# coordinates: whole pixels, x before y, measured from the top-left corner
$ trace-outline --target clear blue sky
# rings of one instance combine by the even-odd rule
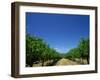
[[[57,14],[41,13],[36,13],[26,12],[26,33],[30,34],[31,35],[35,35],[39,37],[44,39],[51,47],[56,49],[57,51],[62,53],[66,52],[72,48],[76,47],[77,46],[80,39],[82,37],[86,38],[89,37],[89,16],[87,15],[80,15],[64,14]]]

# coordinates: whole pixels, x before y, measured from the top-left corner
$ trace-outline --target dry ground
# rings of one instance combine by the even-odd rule
[[[76,65],[80,64],[76,62],[68,59],[63,58],[59,60],[55,65],[59,66],[62,65]]]
[[[80,63],[67,59],[63,58],[58,61],[53,65],[51,66],[57,66],[70,65],[78,65]],[[39,64],[33,64],[33,67],[38,67],[42,65],[42,63],[37,63]],[[50,62],[51,61],[46,61],[45,63],[44,61],[44,66],[48,65],[46,64],[48,63],[52,63],[52,61]]]

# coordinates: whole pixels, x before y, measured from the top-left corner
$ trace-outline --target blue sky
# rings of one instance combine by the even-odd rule
[[[45,42],[47,42],[50,46],[51,47],[55,49],[59,52],[64,53],[71,49],[72,48],[76,47],[77,46],[80,39],[82,37],[86,38],[89,37],[89,16],[87,15],[80,15],[64,14],[57,14],[41,13],[36,13],[26,12],[26,33],[30,34],[31,35],[35,35],[45,40]]]

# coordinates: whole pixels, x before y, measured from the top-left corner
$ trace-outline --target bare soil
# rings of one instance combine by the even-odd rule
[[[74,61],[67,59],[63,58],[61,59],[55,63],[50,66],[57,66],[70,65],[77,65],[81,64],[75,61]],[[41,62],[37,64],[33,64],[33,67],[39,67],[43,64]],[[46,61],[45,63],[44,61],[44,66],[47,66],[49,62],[49,64],[53,63],[53,61]]]
[[[80,64],[76,62],[68,59],[63,58],[59,60],[55,65],[55,66],[68,65],[76,65]]]

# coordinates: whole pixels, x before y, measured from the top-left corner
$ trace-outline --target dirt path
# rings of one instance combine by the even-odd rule
[[[65,58],[60,59],[60,60],[53,63],[53,62],[51,62],[51,65],[48,65],[48,66],[62,66],[62,65],[78,65],[79,63],[76,62],[71,60],[73,60],[65,59]],[[38,63],[38,64],[33,64],[33,67],[40,67],[42,65],[42,63]],[[44,66],[47,66],[48,61],[44,62]],[[50,62],[49,63],[50,63]]]
[[[68,59],[63,58],[59,60],[56,64],[57,66],[64,65],[78,65],[78,63],[74,61],[72,61]]]

